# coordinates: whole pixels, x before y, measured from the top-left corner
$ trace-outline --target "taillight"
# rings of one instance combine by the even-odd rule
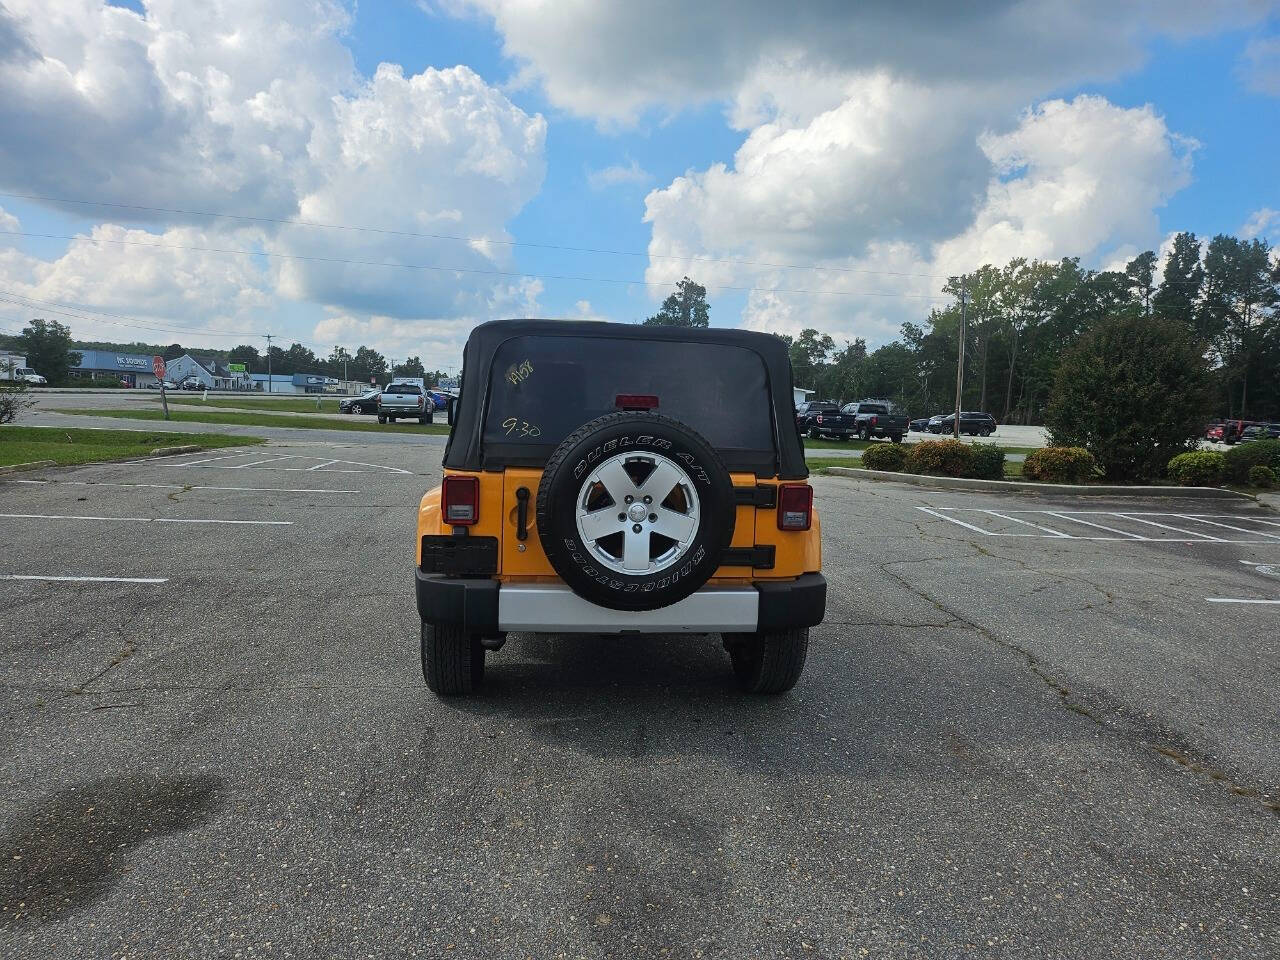
[[[636,411],[645,412],[657,410],[659,406],[659,396],[653,395],[620,394],[616,396],[615,406],[624,411]]]
[[[871,425],[874,426],[878,424],[878,415],[872,415],[870,422]]]
[[[421,408],[425,406],[425,398],[420,396],[418,399],[417,405]]]
[[[779,487],[778,510],[778,528],[782,530],[801,531],[811,529],[813,488],[807,484],[784,484]]]
[[[452,526],[473,526],[478,520],[478,503],[479,485],[478,478],[470,476],[447,476],[443,479],[441,504],[445,523]]]
[[[823,422],[823,418],[821,414],[817,414],[816,421],[819,425]]]

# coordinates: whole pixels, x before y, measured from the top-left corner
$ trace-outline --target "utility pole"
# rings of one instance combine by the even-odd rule
[[[272,371],[271,342],[274,336],[268,333],[265,337],[267,341],[268,380],[268,393],[272,392],[273,385],[271,369]]]
[[[953,431],[953,437],[958,441],[960,434],[960,428],[964,367],[964,361],[967,315],[967,278],[962,274],[961,279],[961,304],[962,310],[958,341],[957,379]]]

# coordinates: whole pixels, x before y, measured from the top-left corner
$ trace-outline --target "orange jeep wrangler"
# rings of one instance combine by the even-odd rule
[[[508,320],[485,323],[473,331],[465,347],[463,383],[444,457],[444,482],[422,498],[418,520],[416,593],[421,622],[421,661],[426,684],[439,695],[469,694],[483,677],[486,652],[499,650],[509,632],[568,633],[720,633],[742,689],[774,694],[792,688],[803,670],[810,628],[824,617],[826,586],[821,567],[820,530],[793,410],[792,374],[786,344],[774,335],[739,330],[671,328],[570,321]]]

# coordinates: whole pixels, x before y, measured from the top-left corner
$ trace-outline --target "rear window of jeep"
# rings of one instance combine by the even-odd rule
[[[658,397],[658,413],[681,421],[702,435],[721,453],[755,454],[769,460],[774,456],[772,410],[765,364],[753,350],[726,344],[652,341],[610,338],[538,336],[514,338],[504,342],[495,353],[482,436],[486,450],[545,447],[547,453],[578,427],[600,416],[615,412],[618,395],[645,395]]]

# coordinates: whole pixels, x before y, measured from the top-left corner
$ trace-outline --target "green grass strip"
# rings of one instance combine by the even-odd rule
[[[182,433],[127,430],[103,430],[51,427],[6,426],[0,429],[0,465],[10,465],[50,459],[61,466],[135,458],[148,455],[154,448],[195,444],[204,450],[264,443],[263,438],[204,433]]]
[[[419,425],[416,420],[410,423],[380,424],[371,419],[363,420],[353,415],[350,419],[341,419],[321,417],[287,416],[219,410],[197,410],[171,409],[170,422],[193,422],[228,425],[275,427],[295,429],[317,429],[362,432],[379,432],[390,431],[425,434],[448,434],[449,426],[442,424]],[[153,421],[163,421],[163,412],[159,409],[95,409],[67,408],[55,411],[65,414]]]

